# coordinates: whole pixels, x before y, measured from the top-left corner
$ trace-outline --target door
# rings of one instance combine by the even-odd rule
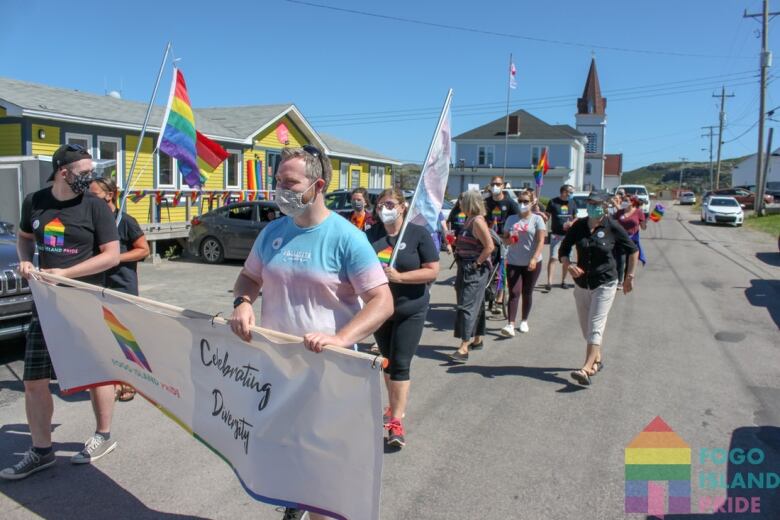
[[[275,189],[276,183],[276,178],[275,176],[278,170],[279,165],[281,162],[281,154],[277,152],[267,152],[267,161],[268,169],[267,173],[268,175],[267,184],[271,184],[269,189]]]
[[[21,168],[21,164],[4,164],[0,166],[0,220],[13,224],[15,229],[17,227],[20,219],[20,214],[22,201]]]
[[[225,214],[227,222],[225,228],[224,238],[225,250],[225,256],[231,258],[239,258],[243,259],[247,257],[254,241],[254,238],[259,231],[256,213],[256,205],[252,204],[240,204],[228,208]]]

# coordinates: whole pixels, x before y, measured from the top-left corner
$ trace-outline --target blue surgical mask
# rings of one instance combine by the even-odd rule
[[[588,204],[587,207],[587,211],[589,218],[598,219],[604,216],[604,209],[602,205]]]

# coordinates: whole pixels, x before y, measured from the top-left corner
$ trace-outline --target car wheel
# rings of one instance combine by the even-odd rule
[[[201,256],[206,263],[213,264],[221,263],[224,259],[224,249],[219,240],[213,237],[207,237],[201,242],[200,251]]]

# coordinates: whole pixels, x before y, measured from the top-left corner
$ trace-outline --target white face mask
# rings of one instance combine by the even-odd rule
[[[497,196],[501,194],[502,192],[502,188],[499,186],[493,186],[492,185],[491,190],[492,195]]]
[[[608,209],[608,214],[611,215],[615,214],[617,210],[616,209],[615,207],[611,206]]]
[[[525,214],[529,212],[530,210],[530,204],[521,204],[520,203],[519,208],[521,214]]]
[[[630,203],[625,201],[621,203],[621,209],[628,209],[630,207]]]
[[[274,199],[278,205],[281,212],[293,218],[299,216],[305,212],[307,208],[311,205],[315,197],[313,197],[306,203],[302,202],[303,195],[311,189],[316,184],[316,180],[308,187],[304,191],[299,193],[288,189],[276,189]]]
[[[387,208],[383,206],[380,211],[379,216],[381,220],[384,224],[393,224],[397,220],[399,215],[398,208],[391,209],[387,209]]]

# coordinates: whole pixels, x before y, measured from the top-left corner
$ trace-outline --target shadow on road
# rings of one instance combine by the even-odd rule
[[[458,365],[448,368],[447,372],[455,374],[471,373],[475,373],[487,378],[491,378],[506,376],[514,376],[525,377],[563,385],[569,392],[585,389],[585,387],[573,384],[567,379],[556,374],[562,372],[567,373],[576,369],[563,367],[536,367],[514,366],[485,366],[464,364],[466,365]]]
[[[93,465],[72,465],[68,456],[57,456],[57,462],[53,467],[19,481],[0,481],[0,492],[37,517],[49,519],[77,518],[81,520],[114,519],[129,519],[200,520],[201,517],[160,512],[149,508]],[[17,462],[20,454],[28,448],[30,443],[28,425],[8,424],[0,427],[0,444],[3,448],[0,458],[0,467],[7,467]],[[55,452],[68,451],[75,453],[83,447],[82,443],[55,443],[53,445]],[[3,513],[13,515],[13,511]]]
[[[753,449],[753,464],[747,461],[737,464],[729,460],[721,464],[715,464],[709,457],[704,461],[699,460],[702,447],[692,447],[691,453],[695,467],[699,467],[700,473],[693,472],[691,482],[692,491],[698,489],[700,493],[700,502],[691,502],[691,514],[666,514],[662,517],[667,520],[737,519],[767,520],[780,518],[780,494],[775,485],[769,485],[770,479],[767,475],[780,473],[780,428],[773,426],[752,426],[739,428],[733,431],[727,453],[747,454]],[[716,488],[721,483],[716,479],[721,475],[725,478],[724,482],[728,489]],[[751,499],[760,511],[750,512]],[[647,515],[645,520],[653,520],[660,517]],[[747,486],[752,475],[754,479],[752,488]],[[712,511],[722,505],[723,509],[718,512]],[[763,456],[763,460],[758,461],[759,451]],[[746,512],[735,512],[741,509],[747,508]],[[745,486],[738,485],[744,478]],[[734,457],[735,461],[740,461],[739,457]]]
[[[755,279],[750,281],[751,286],[745,290],[745,296],[751,305],[759,307],[766,307],[775,325],[780,328],[780,280],[773,280]]]
[[[433,326],[436,331],[444,331],[453,329],[455,317],[455,303],[451,304],[431,304],[426,316],[426,328],[429,326]]]
[[[760,252],[756,254],[757,258],[768,265],[776,267],[780,267],[780,253],[766,252]]]

